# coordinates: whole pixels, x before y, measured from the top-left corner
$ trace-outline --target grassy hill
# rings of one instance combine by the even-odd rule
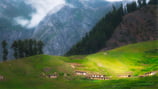
[[[148,42],[145,42],[136,44],[132,44],[127,46],[122,47],[112,50],[104,52],[102,52],[90,55],[86,57],[88,59],[88,63],[87,61],[86,64],[88,67],[88,69],[92,69],[92,70],[100,72],[101,71],[103,73],[107,73],[111,75],[115,75],[129,73],[129,72],[133,75],[143,74],[143,73],[151,71],[158,70],[158,48],[157,50],[158,45],[158,41],[152,41]]]
[[[39,55],[21,59],[0,63],[0,76],[4,76],[4,80],[0,80],[0,89],[132,89],[157,89],[158,87],[158,75],[151,76],[140,78],[139,75],[142,75],[149,72],[156,71],[158,70],[158,41],[148,41],[150,42],[145,42],[134,44],[129,45],[108,51],[104,52],[100,52],[95,54],[87,55],[82,55],[66,57],[56,56],[43,55]],[[106,75],[111,77],[110,80],[93,80],[87,79],[83,76],[76,76],[75,74],[75,70],[86,71],[87,73],[94,74],[99,74]],[[53,79],[47,78],[49,77],[47,76],[52,74],[57,73],[58,77],[59,78]],[[118,76],[120,75],[126,75],[129,74],[133,77],[129,78],[122,78]],[[78,66],[72,67],[71,63],[72,64],[76,64],[81,64]]]

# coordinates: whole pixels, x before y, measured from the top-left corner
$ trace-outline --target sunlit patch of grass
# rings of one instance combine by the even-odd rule
[[[91,67],[89,68],[94,68],[98,67],[98,71],[100,71],[100,69],[104,69],[108,72],[114,74],[123,73],[129,71],[128,67],[126,66],[128,65],[126,65],[121,62],[117,60],[110,61],[110,59],[103,60],[98,58],[94,58],[93,60],[93,58],[90,60],[91,62],[87,63],[87,66]],[[93,64],[92,66],[91,64],[92,62]],[[90,63],[90,65],[88,64]]]
[[[151,59],[151,57],[145,58],[144,56],[144,52],[149,50],[154,49],[157,47],[158,47],[157,41],[151,41],[149,42],[144,42],[130,45],[123,47],[122,47],[112,50],[106,52],[102,52],[90,55],[86,57],[87,61],[83,62],[84,65],[88,67],[90,71],[98,72],[98,73],[114,75],[122,74],[126,74],[130,72],[134,75],[138,75],[143,73],[156,70],[157,66],[156,62],[157,63],[156,59],[158,59],[155,55],[155,53],[152,53],[150,55],[152,54],[152,58],[154,55],[154,59]],[[146,62],[146,65],[142,63],[144,62],[142,61]]]

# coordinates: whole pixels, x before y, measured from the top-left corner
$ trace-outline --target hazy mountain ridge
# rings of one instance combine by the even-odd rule
[[[112,6],[112,4],[104,1],[102,0],[99,1],[95,0],[91,1],[73,0],[68,0],[68,2],[69,4],[63,7],[60,11],[55,14],[51,14],[46,17],[39,25],[36,29],[33,35],[33,38],[39,39],[45,42],[46,44],[46,46],[44,50],[46,54],[50,54],[61,55],[68,51],[72,46],[73,45],[81,39],[86,33],[87,32],[89,32],[92,28],[107,12],[111,10]]]

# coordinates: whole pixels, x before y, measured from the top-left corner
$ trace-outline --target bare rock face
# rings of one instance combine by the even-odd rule
[[[140,9],[132,13],[128,14],[125,16],[124,17],[122,22],[121,23],[116,29],[110,40],[106,43],[106,47],[108,47],[105,49],[110,49],[125,45],[129,44],[134,43],[145,41],[154,40],[158,40],[158,22],[157,17],[158,19],[158,13],[157,15],[158,11],[157,6],[147,6],[145,7]]]

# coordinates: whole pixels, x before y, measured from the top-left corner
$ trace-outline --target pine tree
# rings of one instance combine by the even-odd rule
[[[138,9],[136,2],[131,2],[133,3],[127,4],[127,9],[128,13],[132,12]]]
[[[7,47],[7,43],[4,39],[2,42],[3,54],[3,61],[6,61],[7,59],[8,52]]]
[[[38,54],[43,54],[43,47],[44,45],[42,41],[38,41]]]
[[[38,54],[37,50],[38,51],[37,45],[38,41],[34,40],[33,41],[33,55],[34,55]]]
[[[18,40],[17,44],[18,42],[17,48],[18,46],[18,55],[19,53],[18,58],[20,58],[24,57],[23,45],[23,41],[22,40]]]
[[[29,52],[29,56],[33,56],[33,40],[31,39],[29,39],[29,45],[28,43]]]
[[[30,48],[29,45],[29,40],[27,39],[25,40],[24,41],[24,45],[25,57],[28,57],[30,52],[28,51],[30,51],[29,48]]]
[[[12,49],[13,47],[14,53],[15,54],[13,54],[16,59],[19,57],[18,50],[18,42],[16,41],[14,41],[11,47]]]

